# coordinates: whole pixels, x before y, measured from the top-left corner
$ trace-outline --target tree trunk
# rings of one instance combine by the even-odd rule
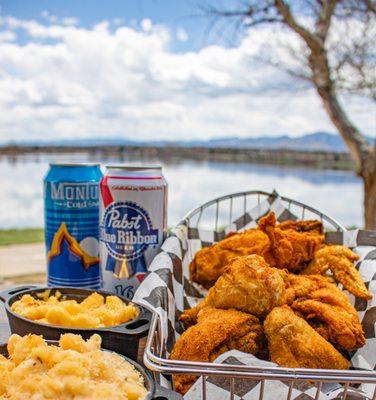
[[[364,167],[361,175],[364,181],[364,211],[365,229],[376,230],[376,148],[374,150],[367,158],[364,164]]]
[[[322,100],[328,115],[346,143],[355,162],[358,175],[362,177],[364,184],[364,223],[366,229],[376,230],[376,149],[371,150],[364,138],[361,134],[348,118],[333,91],[325,87],[317,87],[317,90]]]
[[[322,100],[327,113],[332,122],[338,130],[347,145],[356,164],[357,172],[360,176],[363,168],[364,157],[368,154],[369,150],[368,144],[363,136],[348,118],[337,98],[336,94],[332,90],[325,87],[317,87],[317,90]]]

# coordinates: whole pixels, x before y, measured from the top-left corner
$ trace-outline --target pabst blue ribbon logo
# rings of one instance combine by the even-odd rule
[[[106,209],[100,229],[100,240],[104,242],[109,252],[115,259],[131,261],[137,259],[144,253],[148,246],[158,245],[158,229],[153,229],[151,221],[147,212],[141,207],[134,202],[125,202],[116,202],[109,205]]]

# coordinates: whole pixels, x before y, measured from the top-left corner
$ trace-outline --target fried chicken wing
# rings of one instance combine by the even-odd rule
[[[235,257],[253,254],[263,255],[269,250],[269,240],[267,235],[259,230],[255,229],[250,229],[244,232],[232,234],[220,242],[209,247],[204,248],[197,252],[189,267],[190,271],[191,279],[195,282],[199,283],[208,288],[212,286],[223,272],[225,268]]]
[[[339,245],[332,245],[330,246],[326,246],[316,252],[313,259],[310,263],[307,268],[302,271],[302,274],[325,274],[329,269],[333,273],[333,277],[337,282],[342,284],[350,293],[357,297],[365,299],[371,299],[372,295],[365,285],[359,272],[354,266],[354,262],[358,260],[359,256],[346,247]]]
[[[326,277],[319,275],[311,275],[307,276],[303,275],[297,275],[289,273],[281,274],[286,285],[286,291],[287,303],[290,304],[297,299],[315,299],[330,304],[342,307],[350,313],[357,315],[355,310],[346,294],[342,291],[332,282]]]
[[[334,369],[349,369],[349,363],[333,346],[322,337],[303,319],[298,316],[287,306],[274,308],[265,320],[264,325],[265,334],[267,338],[271,360],[281,366],[292,368],[311,368]]]
[[[328,336],[328,340],[346,350],[353,350],[362,347],[365,343],[365,336],[357,315],[350,313],[345,309],[339,306],[312,299],[298,299],[290,306],[295,310],[302,314],[307,321],[313,320],[313,322],[318,321],[322,323],[321,330],[326,326],[328,327],[326,335]]]
[[[275,307],[284,304],[286,300],[285,288],[285,284],[280,271],[274,268],[270,268],[263,258],[257,255],[251,255],[237,258],[231,262],[222,275],[208,292],[205,298],[195,307],[186,311],[181,315],[180,319],[187,326],[195,322],[198,312],[206,307],[213,307],[223,309],[233,308],[250,313],[257,316],[264,316]]]
[[[268,215],[260,219],[259,224],[259,229],[268,235],[270,242],[269,252],[265,254],[265,259],[271,266],[283,269],[284,268],[290,271],[299,271],[305,264],[313,259],[314,254],[324,242],[324,237],[321,232],[314,229],[301,232],[297,230],[298,225],[303,229],[304,224],[282,223],[282,229],[276,223],[276,218],[274,212],[270,212]]]
[[[235,349],[256,355],[264,348],[265,342],[262,325],[256,317],[233,309],[227,310],[220,310],[212,308],[206,308],[198,313],[198,320],[197,324],[187,329],[177,341],[171,353],[170,358],[174,360],[180,360],[210,362],[215,360],[221,354],[230,350]],[[197,378],[195,375],[174,375],[173,378],[175,389],[182,394],[186,393]]]
[[[355,349],[363,346],[365,342],[364,333],[356,311],[346,294],[342,291],[326,277],[319,275],[297,275],[280,272],[283,278],[286,286],[286,302],[305,319],[325,338],[344,349],[349,350]]]

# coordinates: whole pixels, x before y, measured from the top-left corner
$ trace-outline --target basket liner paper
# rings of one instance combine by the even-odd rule
[[[176,227],[162,245],[161,251],[154,259],[149,269],[149,273],[135,294],[134,301],[151,309],[159,314],[161,325],[161,347],[164,351],[163,357],[168,357],[176,340],[183,331],[178,319],[183,310],[196,304],[205,295],[205,290],[189,280],[189,265],[196,252],[203,247],[208,246],[224,238],[229,231],[239,231],[256,226],[259,219],[270,211],[274,211],[279,222],[298,218],[284,207],[278,195],[274,195],[250,210],[220,232],[208,231],[190,228],[183,224]],[[351,248],[361,257],[356,265],[371,293],[376,294],[376,232],[357,230],[326,233],[326,242],[333,244],[342,244]],[[368,302],[347,293],[361,320],[366,338],[366,345],[351,354],[350,362],[354,369],[374,370],[376,365],[376,336],[375,332],[376,312],[376,296]],[[215,362],[234,364],[268,366],[276,364],[259,360],[251,355],[237,351],[230,351],[220,356]],[[235,398],[247,400],[259,399],[260,382],[237,378],[235,388]],[[229,399],[229,379],[209,377],[207,381],[207,399]],[[277,381],[266,381],[264,398],[268,400],[287,397],[288,383]],[[294,386],[291,399],[315,399],[316,390],[314,386],[305,383]],[[376,385],[364,384],[350,390],[348,399],[367,399],[372,397]],[[343,389],[339,384],[323,385],[319,399],[339,399]],[[185,399],[201,399],[201,377],[185,395]],[[170,384],[166,379],[165,384]]]

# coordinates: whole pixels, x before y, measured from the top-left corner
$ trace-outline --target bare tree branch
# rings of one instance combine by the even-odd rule
[[[210,5],[204,4],[200,4],[201,10],[209,15],[233,19],[241,19],[245,27],[250,27],[263,24],[274,23],[283,23],[283,18],[279,14],[273,11],[272,2],[267,1],[260,2],[255,1],[241,9],[233,10],[224,10],[220,8]]]
[[[289,5],[282,0],[275,0],[276,7],[279,12],[283,18],[285,23],[303,39],[311,49],[314,48],[321,47],[323,43],[319,38],[307,29],[298,23],[291,12]]]
[[[329,1],[325,1],[322,5],[322,10],[318,19],[316,23],[315,30],[316,28],[316,35],[324,42],[326,39],[330,25],[332,16],[333,16],[334,12],[337,2],[336,0],[327,0]]]

